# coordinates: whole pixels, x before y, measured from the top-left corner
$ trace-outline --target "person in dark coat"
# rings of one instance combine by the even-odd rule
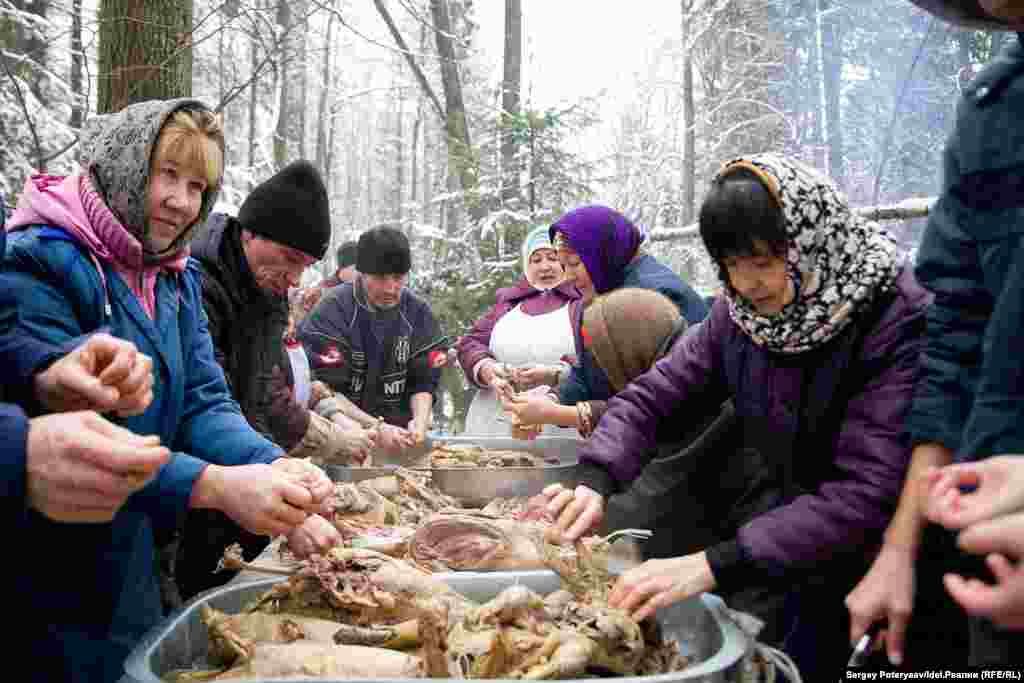
[[[288,324],[288,291],[299,284],[303,271],[324,256],[331,234],[328,194],[318,171],[310,162],[302,160],[289,164],[253,189],[240,207],[237,218],[215,212],[194,235],[191,252],[201,268],[203,301],[215,354],[234,397],[251,426],[297,458],[308,457],[344,464],[366,460],[373,442],[369,432],[359,427],[345,428],[315,414],[309,373],[296,381],[284,338]],[[219,510],[193,510],[188,513],[171,570],[183,601],[231,579],[237,572],[215,571],[226,547],[239,542],[245,558],[251,560],[268,545],[269,538],[246,532]],[[305,537],[289,539],[289,545],[302,554],[314,549],[323,551],[342,539],[332,525],[316,515],[295,533]],[[309,366],[299,358],[296,371],[301,372]]]
[[[442,336],[429,305],[406,288],[405,283],[412,264],[408,239],[401,231],[389,226],[380,226],[362,233],[357,248],[357,280],[330,289],[298,327],[297,335],[310,357],[315,374],[352,404],[337,408],[365,428],[379,428],[377,446],[394,454],[424,441],[431,417],[433,398],[440,376],[438,359],[446,356],[447,338]],[[378,417],[384,419],[378,427]]]
[[[13,316],[13,331],[46,345],[60,346],[102,331],[130,343],[151,360],[147,404],[117,414],[119,425],[139,435],[154,435],[172,451],[167,463],[105,522],[70,524],[27,509],[22,529],[33,550],[32,571],[18,587],[31,601],[31,619],[19,623],[43,655],[33,658],[32,673],[46,680],[103,682],[120,679],[124,660],[141,639],[163,617],[155,561],[154,537],[178,528],[187,508],[219,508],[252,531],[278,535],[301,525],[332,489],[329,479],[303,461],[284,458],[283,450],[251,429],[230,396],[207,331],[198,268],[188,257],[188,241],[215,201],[223,178],[223,137],[218,116],[198,100],[141,101],[115,113],[90,119],[82,135],[82,171],[65,177],[36,174],[27,179],[17,210],[8,222],[8,241],[0,284],[0,313]]]
[[[910,456],[902,428],[917,377],[927,295],[900,260],[894,240],[877,226],[854,215],[831,182],[803,164],[771,154],[730,161],[717,175],[700,211],[701,236],[719,270],[724,289],[707,320],[683,337],[663,359],[610,400],[608,409],[579,455],[581,485],[574,490],[551,486],[549,508],[566,540],[574,540],[600,521],[606,497],[628,486],[651,456],[660,430],[700,414],[700,406],[734,399],[739,445],[718,467],[721,476],[703,501],[719,519],[718,543],[681,557],[651,560],[621,576],[610,595],[611,604],[644,618],[663,606],[712,589],[767,621],[764,639],[791,649],[807,680],[822,680],[848,652],[841,599],[854,579],[849,574],[878,543],[891,515]],[[762,588],[767,599],[743,603],[742,592]],[[786,641],[795,633],[815,638],[815,647]]]
[[[1019,4],[989,0],[912,0],[916,4],[956,25],[989,30],[1018,31],[1017,39],[978,74],[964,90],[958,106],[956,123],[945,149],[942,188],[927,225],[918,253],[915,272],[922,285],[934,294],[934,304],[929,308],[921,377],[906,425],[914,456],[896,515],[886,533],[886,543],[871,569],[848,599],[853,621],[851,637],[859,637],[874,621],[888,621],[887,647],[890,659],[898,662],[903,656],[903,633],[911,616],[914,597],[913,569],[925,556],[920,539],[926,524],[927,484],[922,484],[922,474],[954,462],[978,462],[999,454],[1024,454],[1024,365],[1019,361],[1024,301],[1024,126],[1020,123],[1024,107],[1024,15]],[[1024,636],[997,628],[988,617],[988,609],[978,609],[970,620],[970,665],[1019,668],[1024,660]],[[979,558],[960,558],[972,566],[948,568],[991,583],[993,575]],[[976,493],[987,496],[987,486]]]

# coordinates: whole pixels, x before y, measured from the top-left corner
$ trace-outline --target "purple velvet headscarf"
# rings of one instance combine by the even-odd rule
[[[643,237],[639,229],[619,212],[601,205],[587,205],[568,212],[551,225],[549,234],[553,243],[557,233],[561,233],[568,244],[580,257],[588,272],[597,293],[602,294],[620,287],[625,277],[625,268],[636,254]]]

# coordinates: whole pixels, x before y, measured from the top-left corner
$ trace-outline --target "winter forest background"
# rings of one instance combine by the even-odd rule
[[[77,134],[85,117],[143,99],[192,95],[225,112],[228,146],[226,185],[218,210],[234,212],[252,187],[295,158],[313,159],[329,184],[335,246],[384,221],[401,226],[414,244],[413,288],[430,300],[448,335],[458,337],[494,302],[494,291],[519,275],[518,247],[525,230],[583,202],[600,201],[621,210],[651,233],[650,249],[705,294],[716,288],[715,275],[691,229],[704,188],[720,163],[737,154],[776,151],[804,159],[832,176],[857,208],[883,206],[935,195],[941,175],[941,150],[952,123],[958,94],[1006,36],[951,28],[900,0],[552,0],[518,0],[0,0],[0,198],[11,206],[32,169],[65,174],[76,164]],[[585,50],[613,57],[626,49],[642,57],[628,77],[601,85],[600,65],[570,60]],[[457,429],[470,397],[460,373],[447,369],[441,426]],[[919,235],[923,220],[888,223],[909,251]],[[614,22],[625,13],[652,16],[657,30],[637,30]],[[306,276],[313,281],[334,268],[332,249],[320,268]],[[599,84],[592,92],[579,92],[578,82]],[[551,98],[560,88],[572,96]]]

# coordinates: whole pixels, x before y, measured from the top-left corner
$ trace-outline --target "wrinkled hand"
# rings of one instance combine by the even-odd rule
[[[333,491],[334,485],[322,468],[305,459],[297,458],[282,457],[272,462],[272,467],[291,476],[295,482],[307,488],[312,498],[312,505],[318,505],[326,499]]]
[[[206,467],[195,484],[193,491],[192,508],[218,508],[240,525],[255,534],[274,536],[288,534],[293,528],[302,524],[308,516],[307,510],[316,513],[313,496],[305,486],[295,482],[294,475],[267,464],[220,466],[211,464]]]
[[[961,529],[978,522],[1024,509],[1024,456],[1004,455],[970,463],[957,464],[929,470],[925,476],[929,487],[925,515],[932,521],[951,529]],[[960,491],[961,487],[974,487],[973,491],[966,493]]]
[[[629,612],[637,622],[654,615],[656,610],[700,593],[712,590],[716,585],[705,551],[681,557],[650,560],[624,573],[616,582],[609,596],[609,605]]]
[[[27,504],[50,519],[63,522],[109,522],[128,497],[148,482],[170,458],[170,450],[161,446],[157,436],[141,436],[113,424],[94,412],[73,412],[56,414],[32,419],[29,424],[26,465]]]
[[[150,357],[138,351],[133,343],[102,333],[93,335],[74,350],[57,361],[46,370],[35,377],[34,384],[37,399],[51,412],[65,412],[88,409],[104,412],[113,411],[122,416],[138,415],[144,412],[153,399],[153,365]]]
[[[552,543],[573,543],[589,531],[597,527],[603,518],[604,500],[602,496],[588,487],[581,485],[569,490],[560,483],[548,485],[541,493],[548,500],[547,511],[557,521],[545,531],[546,538]]]
[[[501,397],[503,409],[514,418],[514,423],[520,425],[542,425],[550,422],[550,408],[557,405],[550,394],[537,392],[531,393],[522,393]]]
[[[394,454],[413,446],[413,436],[406,430],[386,423],[377,428],[377,437],[376,442],[378,447],[386,452]]]
[[[554,386],[558,370],[557,366],[540,365],[536,365],[528,368],[521,368],[513,369],[512,374],[512,380],[521,392],[541,385]]]
[[[912,614],[915,591],[915,553],[907,548],[885,543],[868,572],[846,598],[845,603],[850,613],[850,642],[855,645],[874,623],[887,621],[887,628],[880,633],[881,639],[885,642],[889,660],[894,666],[899,666],[903,660],[906,630]]]
[[[311,514],[303,524],[295,528],[286,538],[289,549],[299,558],[303,558],[313,554],[322,554],[333,547],[344,543],[341,534],[334,526],[323,517],[318,514]]]
[[[377,429],[366,429],[360,426],[353,420],[346,418],[348,423],[353,426],[344,426],[331,419],[344,444],[344,452],[348,454],[351,460],[357,463],[366,463],[371,457],[376,444]]]
[[[967,579],[952,573],[945,575],[944,582],[948,592],[969,614],[985,617],[1002,626],[1013,629],[1024,629],[1024,566],[1019,562],[1024,556],[1024,513],[1020,512],[973,525],[960,532],[957,543],[962,549],[975,554],[986,554],[986,564],[996,579],[994,584],[988,584],[978,579]]]

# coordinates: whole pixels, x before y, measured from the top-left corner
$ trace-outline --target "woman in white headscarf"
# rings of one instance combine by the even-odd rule
[[[564,281],[564,272],[549,237],[547,225],[535,227],[525,238],[522,249],[524,277],[513,286],[498,291],[496,305],[476,322],[471,332],[462,337],[458,345],[459,362],[469,381],[480,388],[469,408],[465,430],[466,435],[509,436],[512,432],[512,424],[503,412],[498,392],[520,391],[543,385],[556,386],[569,370],[568,361],[576,353],[572,325],[574,306],[582,306],[576,287]],[[576,435],[575,430],[549,426],[542,433],[553,435]]]

